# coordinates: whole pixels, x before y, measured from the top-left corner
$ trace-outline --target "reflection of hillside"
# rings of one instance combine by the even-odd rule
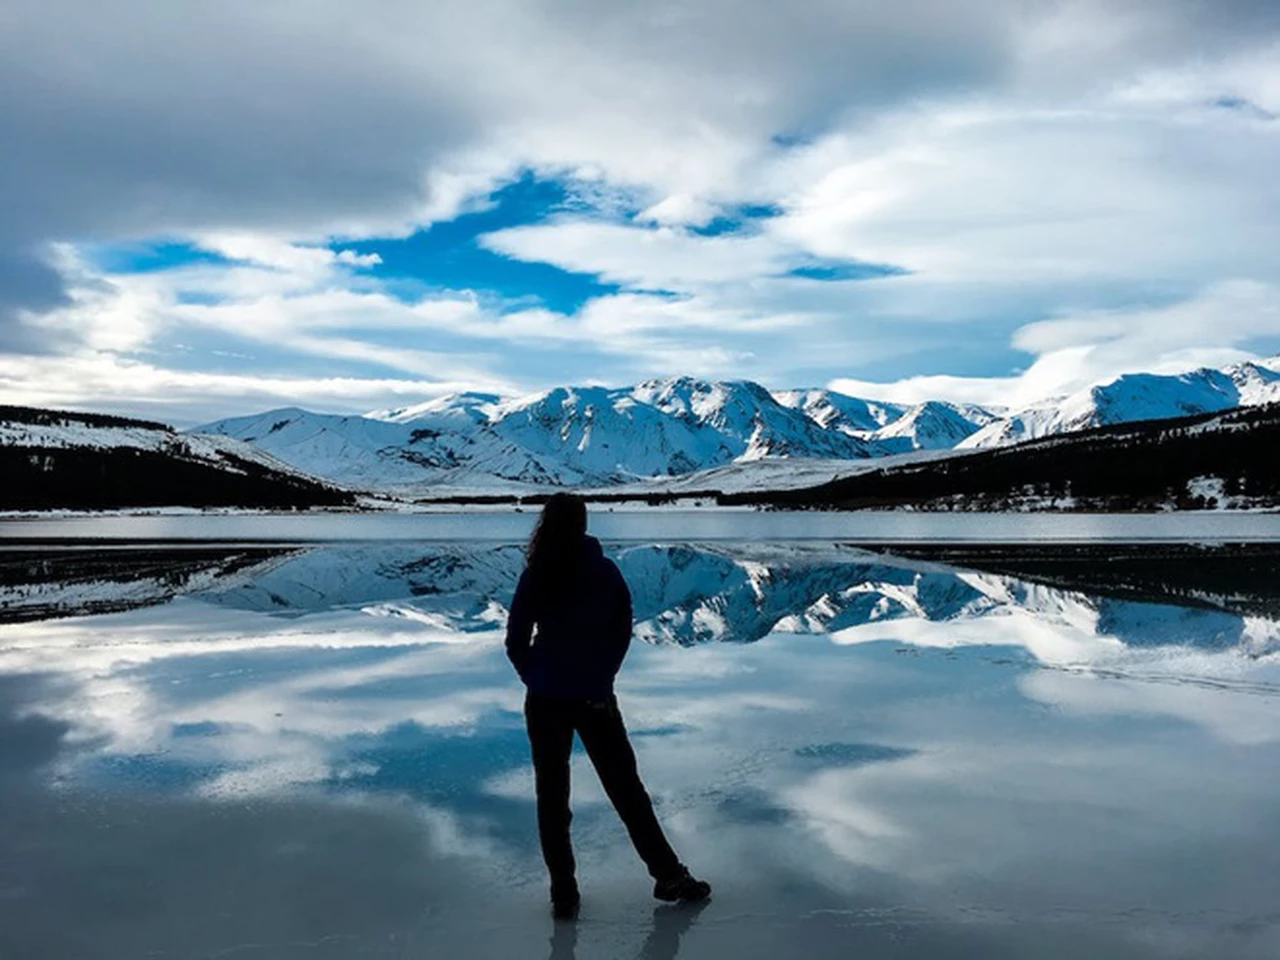
[[[1058,588],[1145,604],[1170,604],[1238,615],[1280,619],[1280,585],[1275,574],[1280,563],[1280,543],[1166,544],[1161,543],[1107,544],[934,544],[896,545],[885,550],[905,559],[926,560],[995,573]]]
[[[243,547],[175,547],[171,548],[13,550],[0,552],[0,623],[26,622],[81,615],[115,612],[167,602],[175,596],[207,588],[290,551],[286,549]]]

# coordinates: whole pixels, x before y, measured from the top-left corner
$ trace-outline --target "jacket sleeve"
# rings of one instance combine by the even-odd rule
[[[613,675],[617,674],[627,654],[631,640],[633,624],[633,611],[631,595],[625,579],[615,563],[608,561],[607,566],[610,573],[611,589],[614,595],[614,601],[609,634],[608,662]]]
[[[532,589],[527,569],[520,576],[510,608],[505,639],[506,654],[516,670],[523,680],[529,655],[534,623]]]

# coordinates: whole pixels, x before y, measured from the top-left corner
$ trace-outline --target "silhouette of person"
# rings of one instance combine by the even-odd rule
[[[576,494],[558,493],[548,499],[529,542],[526,565],[512,600],[505,641],[507,654],[526,687],[525,714],[534,768],[539,839],[549,875],[553,913],[560,918],[576,917],[580,900],[570,833],[570,762],[574,733],[578,735],[610,799],[654,881],[654,896],[663,901],[692,902],[709,898],[710,885],[691,876],[666,839],[641,780],[612,684],[629,648],[632,626],[631,595],[618,567],[604,555],[598,540],[588,535],[586,502]]]

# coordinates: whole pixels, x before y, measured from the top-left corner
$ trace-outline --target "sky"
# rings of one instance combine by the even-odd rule
[[[217,4],[159,4],[146,0],[6,0],[0,25],[0,402],[133,413],[185,424],[283,406],[356,413],[468,390],[516,395],[568,384],[623,385],[662,375],[756,380],[773,389],[824,386],[901,402],[936,398],[1016,407],[1136,370],[1171,372],[1280,354],[1280,5],[1271,0],[848,0],[628,2],[609,0],[365,0],[225,0]]]

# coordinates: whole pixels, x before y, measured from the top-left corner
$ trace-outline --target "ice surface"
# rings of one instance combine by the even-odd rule
[[[1072,590],[1001,574],[879,555],[823,539],[610,542],[633,589],[639,626],[618,690],[642,771],[664,826],[684,860],[716,886],[712,902],[697,911],[655,905],[646,876],[582,755],[574,754],[574,831],[585,907],[577,925],[555,925],[547,914],[518,684],[503,655],[500,632],[520,559],[519,544],[438,538],[421,542],[342,542],[283,552],[248,568],[192,574],[163,596],[164,571],[138,564],[138,577],[61,584],[56,563],[30,574],[26,589],[97,602],[119,589],[140,605],[129,611],[0,626],[0,956],[114,958],[153,956],[596,958],[1093,956],[1274,958],[1280,946],[1274,900],[1275,796],[1280,786],[1280,635],[1265,583],[1174,603]]]

